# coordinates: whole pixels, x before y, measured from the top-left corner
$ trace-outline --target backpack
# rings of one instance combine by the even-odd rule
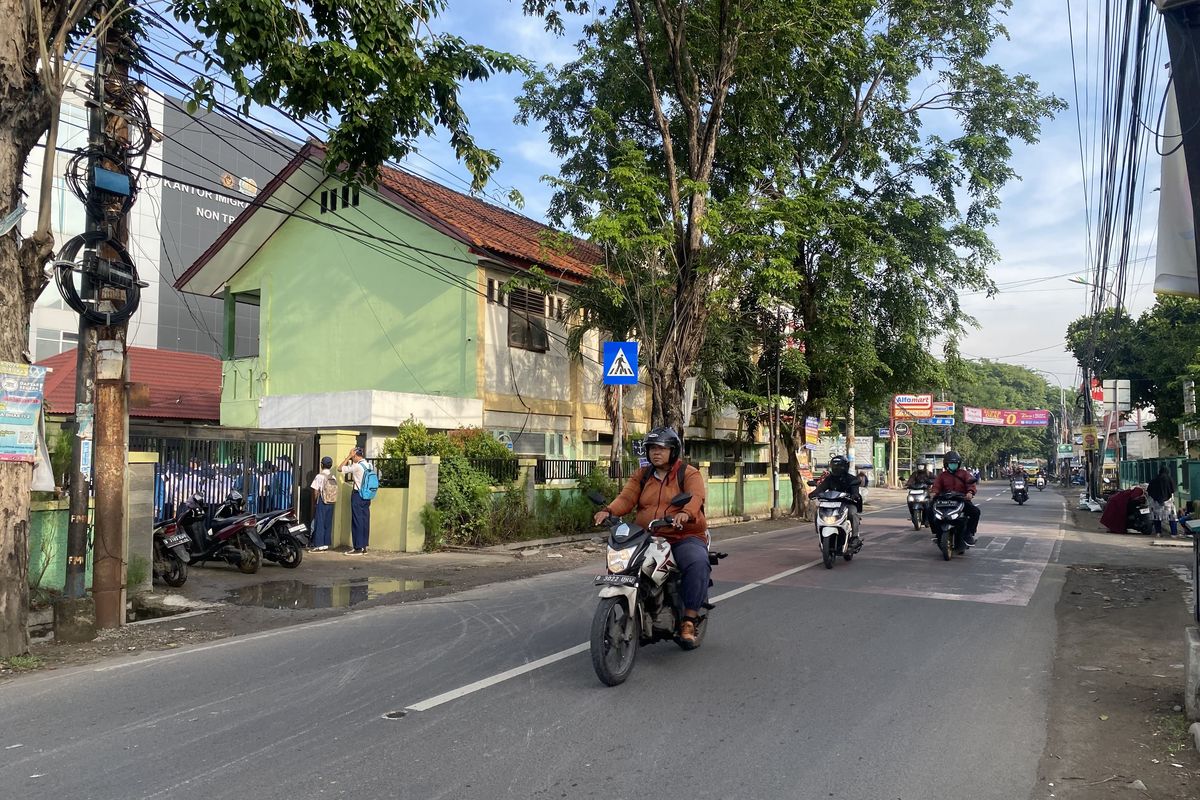
[[[379,489],[380,485],[378,474],[369,463],[364,460],[361,462],[364,472],[359,491],[359,496],[363,499],[369,501],[374,499]]]
[[[331,473],[324,476],[324,481],[322,485],[320,496],[322,501],[327,505],[331,505],[335,503],[338,497],[339,489],[338,483]]]

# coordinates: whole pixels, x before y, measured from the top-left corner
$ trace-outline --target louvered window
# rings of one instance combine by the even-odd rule
[[[511,347],[537,352],[546,352],[548,348],[548,340],[546,328],[546,297],[541,293],[516,288],[507,293],[509,313],[508,324],[508,342]]]

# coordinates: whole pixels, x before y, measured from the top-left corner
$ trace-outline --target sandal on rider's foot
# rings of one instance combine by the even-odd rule
[[[700,618],[686,617],[680,621],[677,637],[678,641],[686,647],[691,648],[698,646],[697,631],[697,624]]]

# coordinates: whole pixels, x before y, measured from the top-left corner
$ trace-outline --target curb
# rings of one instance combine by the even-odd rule
[[[1189,549],[1193,549],[1193,543],[1189,540],[1152,540],[1147,544],[1152,547],[1184,548]]]

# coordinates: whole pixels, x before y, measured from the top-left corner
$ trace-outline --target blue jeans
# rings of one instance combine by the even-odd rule
[[[351,495],[351,516],[352,544],[354,549],[366,549],[369,541],[370,517],[370,501],[362,498],[355,490]]]
[[[695,537],[690,536],[672,545],[673,557],[681,573],[681,588],[682,600],[685,610],[700,611],[707,600],[711,569],[708,548],[705,542]]]
[[[331,546],[331,539],[334,505],[326,503],[318,497],[313,522],[313,547],[327,546]]]

